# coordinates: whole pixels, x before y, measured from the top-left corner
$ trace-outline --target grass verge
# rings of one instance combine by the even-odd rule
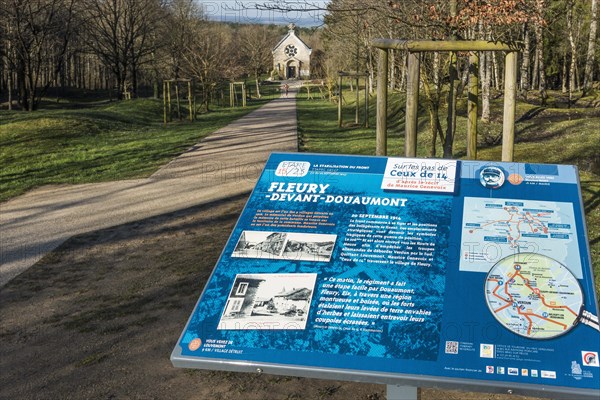
[[[48,108],[31,113],[18,111],[0,111],[0,202],[11,198],[41,185],[86,183],[145,177],[207,135],[264,104],[267,101],[254,101],[246,109],[238,108],[234,109],[224,108],[205,114],[200,114],[194,123],[184,120],[170,123],[164,128],[162,124],[162,101],[151,99],[136,100],[78,107]]]

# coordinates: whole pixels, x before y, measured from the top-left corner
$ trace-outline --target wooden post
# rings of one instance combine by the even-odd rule
[[[181,120],[182,119],[181,114],[180,106],[179,87],[179,83],[177,80],[175,83],[176,105],[177,105],[177,112],[179,120]]]
[[[342,97],[343,99],[342,92],[342,77],[340,74],[339,78],[338,95],[338,127],[342,127]]]
[[[379,139],[385,137],[387,128],[385,119],[387,114],[387,102],[381,95],[383,90],[387,95],[387,69],[382,69],[384,59],[387,67],[388,60],[387,50],[403,50],[409,52],[409,70],[407,98],[405,154],[411,157],[416,151],[417,101],[410,99],[418,99],[418,68],[413,68],[418,60],[414,53],[434,51],[449,51],[453,52],[474,51],[508,51],[505,62],[505,95],[503,129],[503,140],[502,161],[512,161],[514,148],[514,128],[516,109],[516,59],[520,46],[515,43],[491,42],[482,40],[478,41],[455,40],[447,41],[423,40],[374,39],[371,44],[381,51],[378,71],[377,128],[376,132],[377,150],[381,149]],[[444,156],[452,157],[452,140],[454,132],[455,117],[453,114],[449,119],[449,130],[444,145]],[[473,129],[470,141],[469,158],[476,158],[476,130]],[[452,70],[451,84],[456,85],[457,78],[455,66]],[[456,99],[452,95],[449,115],[455,113],[454,103]],[[473,128],[477,127],[474,123]],[[385,104],[386,108],[382,108]]]
[[[193,120],[193,109],[192,90],[192,86],[191,81],[192,80],[188,81],[188,96],[189,114],[189,118],[192,123]]]
[[[405,132],[405,157],[416,157],[417,137],[418,107],[420,70],[420,53],[409,52],[408,59],[407,95],[406,103]]]
[[[193,120],[196,120],[197,116],[197,101],[195,89],[195,83],[192,79],[191,83],[193,98]],[[209,99],[208,99],[207,102],[211,100]]]
[[[388,93],[387,87],[388,75],[388,49],[379,49],[378,73],[377,84],[377,104],[376,127],[376,155],[383,156],[387,155],[387,109],[388,101],[387,97]]]
[[[503,135],[502,140],[502,161],[507,162],[512,162],[514,153],[515,116],[516,112],[516,93],[517,71],[517,52],[512,51],[507,53],[505,58],[504,97]]]
[[[242,85],[242,102],[243,108],[246,108],[246,86],[244,82]]]
[[[478,52],[472,52],[470,56],[469,65],[469,79],[468,102],[468,118],[467,141],[467,159],[473,160],[477,159],[477,129],[478,107],[478,81],[479,57]]]
[[[166,128],[167,122],[167,105],[166,90],[166,86],[167,84],[164,80],[163,82],[163,117],[164,125]]]
[[[170,81],[167,81],[167,91],[168,109],[168,120],[171,121],[172,121],[171,112],[172,107],[171,104],[171,96],[170,85]]]
[[[231,82],[229,86],[230,104],[230,108],[233,108],[235,104],[234,97],[234,84],[232,83]]]

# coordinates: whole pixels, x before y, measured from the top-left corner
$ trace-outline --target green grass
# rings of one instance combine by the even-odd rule
[[[252,101],[246,109],[222,109],[198,116],[198,120],[193,123],[185,120],[171,123],[165,128],[162,124],[162,101],[152,99],[138,99],[99,105],[52,105],[33,113],[18,111],[0,111],[0,201],[4,201],[41,185],[86,183],[145,177],[204,137],[263,104],[266,101]]]
[[[600,294],[600,109],[588,107],[565,108],[560,93],[552,93],[548,108],[542,108],[535,104],[520,102],[517,108],[515,162],[573,164],[579,167],[582,192],[595,279],[596,292]],[[337,128],[337,105],[324,100],[306,100],[303,93],[298,99],[298,125],[300,150],[306,152],[375,155],[375,97],[370,98],[370,129],[347,126]],[[479,123],[478,160],[500,160],[503,104],[501,97],[492,103],[492,119],[489,124]],[[391,93],[389,98],[388,119],[388,155],[404,155],[404,94]],[[463,159],[466,154],[466,103],[462,99],[458,105],[457,133],[454,143],[454,157]],[[418,125],[417,157],[429,156],[431,138],[426,110],[420,109]],[[354,95],[345,92],[344,97],[348,103],[343,106],[343,121],[354,124]],[[440,120],[445,130],[446,110],[440,110]],[[581,99],[582,104],[594,103],[594,99]],[[436,155],[441,156],[442,148],[438,141]],[[363,114],[361,106],[361,119]]]

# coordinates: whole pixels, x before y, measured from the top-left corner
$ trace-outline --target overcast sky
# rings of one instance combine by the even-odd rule
[[[213,1],[207,0],[196,0],[202,4],[209,19],[226,22],[251,23],[259,23],[283,25],[294,23],[299,26],[318,26],[322,24],[322,11],[309,11],[305,12],[297,11],[280,12],[272,10],[258,10],[253,6],[256,4],[276,4],[272,1],[222,0]],[[305,6],[306,2],[298,0],[295,4],[292,0],[287,0],[287,3],[292,5],[296,4],[299,9]],[[324,7],[328,0],[315,0],[312,4],[318,4]]]

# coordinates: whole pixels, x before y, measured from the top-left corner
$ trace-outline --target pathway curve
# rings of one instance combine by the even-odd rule
[[[0,288],[72,236],[175,211],[248,192],[252,189],[269,154],[274,151],[297,151],[297,127],[295,91],[291,90],[288,97],[279,98],[212,134],[146,179],[130,180],[91,184],[43,187],[13,199],[0,205]]]

